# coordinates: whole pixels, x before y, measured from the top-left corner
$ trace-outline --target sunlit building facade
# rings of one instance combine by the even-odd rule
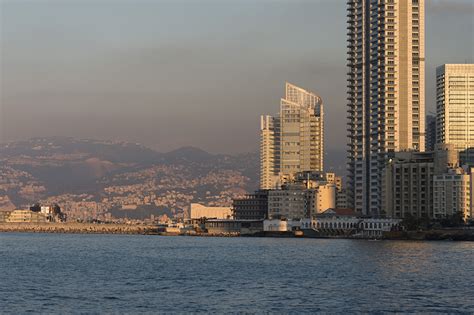
[[[437,86],[437,143],[450,143],[459,151],[474,147],[474,64],[446,64],[437,68],[436,72]]]
[[[424,20],[424,0],[348,0],[347,4],[348,14],[348,154],[348,205],[360,214],[380,215],[382,211],[381,190],[382,172],[389,153],[406,150],[425,151],[425,108],[424,87],[425,83]]]
[[[465,220],[469,219],[471,214],[470,175],[464,173],[463,169],[458,169],[446,174],[438,175],[434,176],[433,185],[434,189],[433,200],[433,210],[435,218],[442,218],[449,217],[456,214],[460,215]]]
[[[260,189],[270,189],[274,188],[278,180],[280,172],[280,121],[279,117],[274,117],[266,115],[261,117],[260,136]]]

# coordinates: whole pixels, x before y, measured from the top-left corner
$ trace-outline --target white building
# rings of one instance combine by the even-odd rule
[[[374,238],[381,237],[384,232],[388,232],[399,225],[401,221],[400,219],[380,218],[373,218],[359,217],[352,209],[328,209],[327,211],[312,218],[301,220],[301,229],[312,229],[318,232],[322,235],[333,236],[345,236],[365,238]]]
[[[272,219],[268,219],[263,221],[263,227],[265,232],[289,232],[294,230],[295,229],[299,229],[301,226],[301,221],[299,220],[290,220]]]

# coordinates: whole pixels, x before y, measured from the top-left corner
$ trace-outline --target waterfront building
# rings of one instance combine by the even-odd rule
[[[60,207],[58,204],[48,205],[41,205],[37,203],[33,205],[28,209],[35,213],[41,213],[45,218],[47,222],[65,222],[67,218],[66,214],[62,212]]]
[[[242,198],[234,199],[232,209],[233,207],[233,215],[236,220],[262,220],[268,217],[268,190],[257,190],[253,194],[249,194]]]
[[[13,210],[6,210],[0,209],[0,223],[5,223],[9,217],[12,211]]]
[[[263,223],[263,231],[266,232],[290,232],[301,228],[301,222],[302,221],[298,220],[274,219],[266,219]]]
[[[433,210],[435,218],[444,218],[459,214],[465,220],[471,219],[471,190],[470,186],[471,176],[465,173],[463,169],[459,168],[458,169],[452,170],[447,174],[437,175],[434,176],[433,185],[434,189],[433,200]]]
[[[433,205],[433,191],[432,184],[434,172],[434,156],[433,152],[399,152],[387,162],[383,176],[383,180],[382,198],[385,212],[381,214],[396,218],[404,218],[409,215],[416,217],[432,217],[431,213]]]
[[[216,219],[212,219],[205,222],[205,228],[210,235],[250,235],[264,231],[263,230],[263,220],[236,220]]]
[[[10,214],[6,220],[6,222],[13,223],[42,223],[47,222],[47,218],[44,214],[30,210],[15,210],[10,213]]]
[[[382,237],[384,232],[388,232],[398,227],[401,221],[400,219],[384,218],[373,218],[360,216],[351,209],[329,209],[324,212],[316,215],[311,218],[301,220],[301,229],[311,229],[315,231],[321,236],[343,236],[357,238],[367,238]]]
[[[283,179],[291,178],[295,173],[303,171],[323,171],[324,145],[324,122],[323,103],[321,97],[314,93],[305,90],[287,82],[285,97],[280,100],[280,110],[277,117],[267,116],[261,116],[260,163],[260,189],[272,189],[279,188]]]
[[[295,185],[290,186],[285,186],[284,189],[273,190],[269,190],[268,199],[268,219],[300,219],[309,217],[310,212],[310,203],[309,201],[311,193],[303,187],[298,187]]]
[[[446,173],[449,169],[457,167],[458,163],[457,152],[454,150],[452,145],[438,145],[436,151],[432,152],[419,152],[411,151],[394,153],[387,162],[383,172],[382,191],[382,201],[384,211],[380,214],[395,218],[404,218],[410,215],[418,218],[423,217],[431,218],[435,217],[433,211],[433,175]]]
[[[436,68],[437,100],[437,143],[446,143],[453,144],[456,150],[464,150],[474,146],[474,64],[446,64]]]
[[[231,207],[210,207],[206,206],[196,203],[191,203],[190,208],[190,219],[195,220],[204,218],[223,219],[228,219],[232,217],[232,211]]]
[[[426,118],[426,122],[425,143],[425,151],[434,151],[436,142],[436,116],[434,115],[427,115]]]
[[[320,213],[330,208],[334,208],[336,200],[336,189],[334,184],[324,183],[320,183],[314,186],[310,186],[307,184],[295,183],[282,186],[282,189],[276,190],[269,190],[268,195],[268,219],[288,219],[292,220],[297,219],[307,218],[317,213]]]
[[[381,193],[383,169],[388,158],[388,153],[408,150],[425,151],[425,77],[424,0],[389,0],[385,1],[363,0],[348,0],[348,126],[348,205],[359,213],[375,215],[381,214],[383,209]]]

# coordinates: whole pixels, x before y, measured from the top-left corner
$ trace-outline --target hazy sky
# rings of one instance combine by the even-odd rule
[[[164,152],[185,145],[192,145],[214,152],[239,152],[256,150],[258,146],[259,115],[277,113],[286,80],[321,95],[325,103],[327,148],[345,150],[346,136],[346,0],[289,0],[285,1],[255,0],[122,1],[118,0],[0,0],[1,67],[0,98],[0,138],[2,142],[39,136],[71,136],[89,138],[118,139],[143,143]],[[427,111],[434,108],[434,70],[439,64],[473,62],[474,50],[474,0],[426,0],[426,88]]]

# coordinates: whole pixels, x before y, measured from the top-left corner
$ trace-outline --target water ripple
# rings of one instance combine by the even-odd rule
[[[436,242],[372,242],[348,240],[286,239],[256,238],[207,238],[107,235],[15,234],[0,234],[0,313],[20,314],[25,313],[176,313],[311,313],[474,313],[474,301],[471,288],[474,272],[473,261],[474,243]]]

